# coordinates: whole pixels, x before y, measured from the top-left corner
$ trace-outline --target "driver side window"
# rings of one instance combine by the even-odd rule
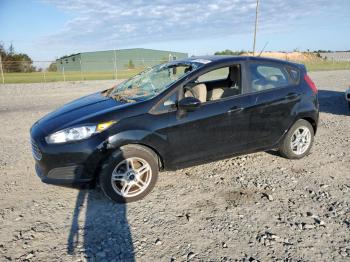
[[[229,74],[229,68],[227,67],[223,67],[225,68],[221,68],[210,71],[202,75],[198,78],[198,82],[215,81],[220,80],[224,80],[228,78]]]
[[[187,97],[191,96],[199,99],[203,103],[222,99],[238,95],[240,95],[242,90],[241,75],[241,64],[232,64],[232,65],[214,69],[198,77],[197,81],[187,84],[184,88],[184,96]]]

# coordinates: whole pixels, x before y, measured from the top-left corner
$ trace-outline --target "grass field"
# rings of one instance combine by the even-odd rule
[[[304,63],[307,68],[308,71],[322,71],[341,70],[350,69],[350,61],[333,62],[331,61],[318,61],[316,62],[306,62]]]
[[[116,76],[114,72],[86,72],[72,71],[70,72],[65,72],[64,74],[61,72],[42,72],[20,73],[4,73],[4,77],[5,83],[30,83],[45,82],[68,81],[74,81],[97,80],[101,80],[116,79]],[[118,71],[117,76],[118,79],[127,79],[143,70],[144,69],[131,69],[129,70]],[[0,84],[2,80],[0,75]]]
[[[4,73],[4,81],[6,84],[11,83],[36,83],[45,82],[68,81],[74,81],[97,80],[101,80],[116,79],[116,76],[114,72],[88,72],[73,71],[69,72],[65,72],[64,74],[61,72],[42,72],[20,73]],[[350,69],[350,62],[343,62],[321,61],[315,62],[306,62],[304,63],[309,71],[339,70]],[[130,69],[117,72],[117,79],[127,79],[143,70],[141,67],[136,69]],[[0,76],[0,83],[2,83],[1,74]]]

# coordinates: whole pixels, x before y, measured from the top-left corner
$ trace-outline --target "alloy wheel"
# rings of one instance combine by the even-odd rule
[[[304,126],[301,126],[295,130],[291,138],[291,148],[294,154],[295,153],[297,155],[301,155],[305,153],[308,149],[310,147],[311,141],[311,134],[310,129]]]
[[[141,158],[136,157],[132,157],[124,160],[119,163],[118,164],[113,171],[111,178],[112,187],[117,194],[125,198],[134,197],[142,193],[149,185],[151,181],[152,175],[152,170],[148,162]]]

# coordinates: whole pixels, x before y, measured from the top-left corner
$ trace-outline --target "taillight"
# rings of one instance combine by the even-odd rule
[[[308,85],[312,90],[314,94],[317,94],[318,92],[318,90],[315,84],[307,74],[304,75],[304,80],[306,81]]]

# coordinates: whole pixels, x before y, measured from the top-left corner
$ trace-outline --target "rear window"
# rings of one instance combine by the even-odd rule
[[[283,66],[273,64],[251,63],[249,68],[251,79],[251,92],[255,92],[262,91],[270,89],[282,87],[290,85],[290,83],[287,71]]]

